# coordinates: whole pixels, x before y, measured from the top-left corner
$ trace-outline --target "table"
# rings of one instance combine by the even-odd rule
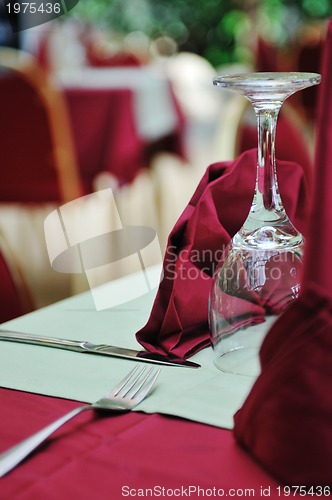
[[[67,424],[38,452],[10,474],[2,479],[0,499],[22,499],[77,498],[84,499],[101,498],[111,498],[115,500],[123,498],[122,487],[137,490],[145,488],[161,488],[170,489],[195,487],[205,489],[253,489],[258,497],[261,487],[275,489],[278,485],[235,445],[231,432],[213,427],[172,417],[157,415],[146,415],[138,412],[100,419],[90,412]],[[75,402],[1,389],[0,396],[2,410],[1,427],[6,433],[1,432],[1,450],[10,446],[77,405]]]
[[[174,96],[169,80],[159,68],[147,67],[124,68],[85,68],[71,72],[62,72],[57,75],[58,84],[63,88],[69,112],[80,171],[86,191],[91,192],[94,178],[101,171],[112,172],[121,183],[131,182],[140,169],[148,167],[151,158],[156,151],[165,150],[184,155],[182,140],[183,116]]]
[[[0,481],[0,500],[35,500],[80,498],[80,500],[96,498],[166,497],[256,497],[285,498],[283,487],[236,445],[231,430],[153,411],[157,390],[146,401],[145,410],[114,416],[100,416],[88,411],[65,425],[32,456]],[[127,360],[82,355],[65,351],[5,342],[1,343],[0,390],[1,423],[0,428],[0,453],[79,404],[77,401],[33,393],[39,386],[43,392],[43,380],[35,379],[31,374],[44,370],[46,380],[55,369],[61,384],[53,392],[68,389],[63,387],[66,382],[69,387],[73,382],[68,376],[70,365],[83,362],[81,371],[71,373],[83,385],[108,373],[111,381],[113,370],[126,368],[133,363]],[[75,337],[99,339],[109,330],[112,342],[119,343],[127,328],[132,331],[146,321],[155,294],[146,295],[133,302],[117,306],[113,311],[93,312],[91,295],[87,292],[1,325],[8,329],[38,333],[46,329],[51,336],[58,330],[59,336],[70,333]],[[201,376],[205,373],[207,383],[218,384],[222,375],[214,371],[207,348],[193,358],[202,362],[202,369],[164,367],[162,374],[168,382],[172,380],[171,387],[160,384],[159,391],[176,390],[183,380]],[[203,384],[198,384],[197,402],[189,400],[196,391],[188,390],[188,404],[208,407]],[[23,363],[9,353],[18,353],[26,349]],[[7,374],[13,370],[12,384],[16,389],[11,389]],[[126,340],[130,347],[136,344],[131,334]],[[214,405],[218,414],[225,405]],[[115,291],[113,282],[105,291]],[[131,276],[122,279],[130,286]],[[63,325],[63,332],[59,332],[59,325]]]

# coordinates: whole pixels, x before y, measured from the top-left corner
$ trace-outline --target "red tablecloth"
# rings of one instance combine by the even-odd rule
[[[137,412],[110,416],[98,416],[92,412],[87,412],[67,423],[34,454],[0,481],[0,500],[95,499],[119,499],[145,496],[150,498],[187,497],[191,498],[222,497],[280,498],[293,497],[293,490],[290,495],[267,474],[241,449],[236,445],[231,431],[180,419],[157,414],[149,415]],[[0,453],[78,405],[76,402],[4,389],[0,389],[1,424],[0,429]],[[145,491],[150,488],[153,494]]]

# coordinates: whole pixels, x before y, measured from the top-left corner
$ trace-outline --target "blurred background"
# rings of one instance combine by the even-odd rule
[[[98,27],[106,34],[124,36],[132,34],[139,35],[169,55],[177,51],[189,51],[203,56],[216,68],[232,63],[255,63],[255,37],[262,37],[271,44],[279,48],[296,49],[304,30],[317,28],[322,20],[331,15],[332,9],[330,0],[195,0],[138,0],[134,2],[127,0],[84,0],[78,4],[72,14],[83,22]]]
[[[31,15],[29,29],[21,12],[8,18],[8,2],[0,2],[0,92],[1,98],[0,145],[1,149],[0,232],[4,265],[10,268],[12,290],[19,291],[13,313],[5,314],[12,306],[2,306],[1,321],[87,289],[90,284],[85,272],[59,273],[51,267],[44,232],[44,220],[54,209],[89,195],[89,217],[99,223],[90,236],[112,230],[113,215],[106,208],[94,207],[91,195],[108,188],[112,188],[122,225],[143,225],[155,228],[163,252],[170,231],[188,202],[209,164],[234,159],[244,150],[256,147],[257,138],[254,112],[243,98],[212,86],[212,78],[219,74],[252,71],[304,71],[319,72],[326,22],[332,14],[331,0],[81,0],[76,4],[67,0],[68,12],[38,26],[36,15]],[[315,117],[318,89],[314,87],[292,96],[282,110],[277,131],[277,158],[301,162],[310,184],[313,172]],[[133,270],[118,262],[116,274],[102,272],[108,280],[127,274]],[[2,290],[2,303],[9,302],[8,283]],[[147,258],[146,265],[154,264],[158,257],[152,255]],[[15,2],[9,2],[13,11]]]

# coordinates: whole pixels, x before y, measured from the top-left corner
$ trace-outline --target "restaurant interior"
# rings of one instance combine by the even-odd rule
[[[170,231],[189,201],[207,167],[214,162],[232,160],[245,150],[256,147],[255,115],[244,98],[213,87],[212,80],[216,75],[248,71],[302,71],[319,72],[319,60],[325,25],[324,20],[312,18],[305,22],[294,14],[294,25],[285,25],[284,18],[291,14],[282,10],[283,2],[270,20],[270,41],[262,28],[270,11],[259,7],[260,2],[245,1],[246,11],[240,10],[236,2],[229,2],[228,10],[213,29],[221,31],[220,39],[228,37],[228,43],[222,52],[215,33],[210,44],[180,32],[177,40],[167,33],[173,31],[178,5],[169,21],[169,28],[152,39],[143,31],[119,32],[106,22],[116,8],[116,1],[107,16],[101,16],[106,3],[94,1],[95,10],[89,5],[75,7],[70,13],[48,23],[12,34],[8,25],[7,45],[2,46],[1,62],[4,103],[1,136],[1,148],[4,154],[1,201],[1,236],[8,256],[22,278],[18,292],[25,297],[22,311],[43,306],[89,288],[84,272],[79,276],[56,272],[51,267],[44,236],[44,219],[55,207],[100,190],[112,188],[121,217],[126,225],[152,226],[156,230],[163,252]],[[311,176],[313,170],[315,107],[317,88],[313,87],[290,98],[282,112],[277,148],[279,159],[298,161]],[[133,26],[150,26],[139,1],[136,8],[142,19],[131,19]],[[1,321],[12,319],[19,310],[11,312],[9,306],[1,309]],[[50,131],[45,130],[42,113],[49,113]],[[39,103],[41,86],[46,97],[46,104]],[[129,10],[123,17],[122,24],[133,13]],[[196,23],[198,12],[186,24]],[[190,29],[179,20],[183,32]],[[91,19],[86,19],[86,11],[91,8]],[[201,53],[194,53],[195,44]]]
[[[164,397],[157,387],[132,416],[84,416],[78,425],[74,422],[0,481],[0,497],[5,500],[62,498],[99,499],[139,496],[168,496],[254,496],[329,496],[332,483],[332,400],[328,393],[332,359],[331,329],[332,291],[325,259],[332,247],[330,236],[328,154],[332,162],[332,72],[327,58],[332,56],[332,8],[329,0],[171,0],[70,0],[51,4],[51,18],[42,9],[34,11],[31,3],[13,2],[0,4],[0,164],[0,331],[19,331],[44,336],[86,340],[132,347],[199,363],[205,379],[195,378],[191,369],[163,367]],[[280,192],[291,221],[304,235],[305,247],[300,299],[272,326],[259,354],[261,374],[256,378],[227,373],[214,364],[211,353],[217,350],[211,330],[213,303],[210,293],[216,262],[198,262],[200,256],[221,254],[245,221],[255,189],[261,190],[257,161],[270,162],[268,147],[275,149]],[[56,361],[57,349],[0,341],[0,397],[5,413],[1,424],[0,470],[5,451],[82,402],[92,402],[108,369],[107,360],[94,355],[88,369],[71,354]],[[321,74],[322,80],[296,87],[282,104],[277,121],[266,135],[263,151],[257,150],[264,123],[257,127],[257,107],[240,92],[231,92],[216,80],[236,74],[300,75]],[[133,366],[131,361],[110,358],[114,363],[114,383]],[[144,296],[137,277],[143,269],[149,293]],[[252,299],[256,309],[251,323],[260,323],[259,301]],[[168,391],[179,383],[177,407]],[[204,389],[200,409],[192,403]],[[288,329],[295,333],[287,344],[283,332]],[[310,360],[301,373],[301,363],[306,355]],[[308,330],[322,336],[308,340]],[[272,392],[286,403],[272,401]],[[225,414],[219,408],[232,400]],[[13,357],[20,348],[20,365]],[[114,446],[119,462],[110,453]]]

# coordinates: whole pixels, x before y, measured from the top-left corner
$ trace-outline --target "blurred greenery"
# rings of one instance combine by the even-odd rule
[[[295,39],[301,26],[309,22],[322,20],[332,16],[332,0],[81,0],[72,12],[75,16],[104,28],[125,34],[135,31],[141,31],[152,39],[162,36],[170,36],[176,41],[179,49],[195,52],[205,57],[215,66],[236,62],[246,62],[250,57],[250,41],[258,32],[273,43],[284,46]]]

